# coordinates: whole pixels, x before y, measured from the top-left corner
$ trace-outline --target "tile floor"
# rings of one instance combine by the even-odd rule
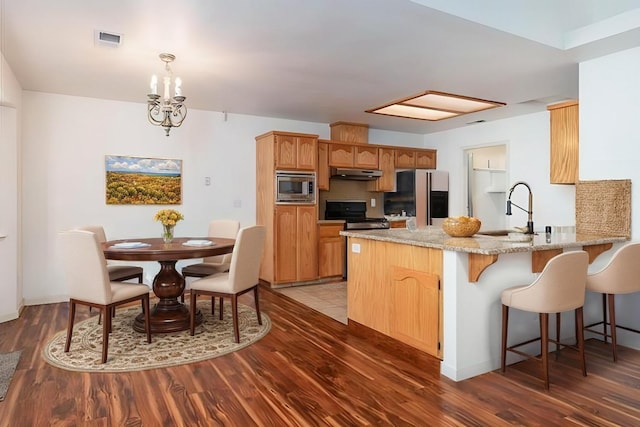
[[[346,282],[338,282],[336,283],[328,283],[316,285],[306,285],[276,289],[276,291],[285,295],[344,324],[347,324],[347,291]]]

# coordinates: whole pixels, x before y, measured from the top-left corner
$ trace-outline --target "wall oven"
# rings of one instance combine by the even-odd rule
[[[276,171],[275,176],[275,202],[278,204],[316,204],[316,177],[315,172],[283,171]]]

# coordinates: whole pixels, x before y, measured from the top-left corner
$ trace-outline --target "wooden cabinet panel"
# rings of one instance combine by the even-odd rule
[[[406,220],[398,220],[394,221],[389,221],[390,227],[391,228],[406,228]]]
[[[275,270],[274,272],[276,281],[281,282],[295,281],[297,274],[297,254],[296,250],[297,242],[297,206],[292,206],[278,205],[275,210]]]
[[[348,302],[348,320],[356,322],[440,358],[443,353],[442,345],[438,346],[442,332],[442,293],[438,288],[443,266],[443,251],[439,249],[419,247],[401,244],[349,237],[347,249],[354,244],[360,244],[359,252],[348,252],[348,284],[347,288]]]
[[[353,167],[354,163],[354,146],[345,144],[329,144],[329,166],[334,167]]]
[[[276,169],[285,170],[310,170],[315,171],[317,163],[317,140],[313,138],[300,137],[292,135],[275,135],[276,153],[275,161]]]
[[[393,191],[395,186],[395,152],[393,149],[385,148],[378,148],[378,167],[382,172],[382,176],[376,180],[367,182],[367,187],[368,191]]]
[[[550,114],[550,182],[554,184],[574,184],[578,181],[579,171],[579,108],[577,100],[553,105],[548,107]]]
[[[318,143],[318,163],[317,180],[316,184],[318,190],[329,190],[330,182],[329,160],[328,149],[328,144],[324,143]]]
[[[315,206],[297,206],[297,240],[295,245],[297,249],[296,257],[297,267],[297,273],[296,280],[301,281],[318,279],[317,234],[317,215]]]
[[[297,169],[297,138],[289,135],[278,135],[275,137],[276,153],[275,163],[277,169],[285,170],[290,169]]]
[[[393,337],[414,347],[419,348],[430,354],[438,354],[439,330],[439,303],[440,299],[439,280],[438,275],[420,271],[395,266],[393,270],[393,282],[391,295],[390,314],[391,325],[390,330]]]
[[[416,168],[421,169],[436,169],[436,150],[416,150]]]
[[[343,268],[344,252],[346,244],[345,238],[338,234],[343,228],[343,224],[320,224],[318,227],[319,238],[318,251],[318,274],[320,278],[339,276],[343,276]]]
[[[313,280],[317,278],[317,219],[315,206],[278,205],[276,208],[275,219],[275,281],[279,283]]]
[[[395,168],[407,168],[411,169],[416,167],[415,149],[395,149]]]
[[[315,171],[317,164],[317,139],[313,138],[307,138],[299,137],[297,143],[297,168],[300,169]]]
[[[357,168],[372,169],[378,169],[378,148],[374,146],[373,147],[361,146],[355,146],[355,150],[354,161],[353,165]]]

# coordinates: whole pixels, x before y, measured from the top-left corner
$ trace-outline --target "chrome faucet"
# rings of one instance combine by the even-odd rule
[[[533,203],[533,197],[531,189],[527,183],[523,182],[517,182],[510,188],[509,192],[508,199],[506,203],[506,215],[512,215],[511,207],[512,205],[528,213],[527,230],[527,234],[534,234],[533,227],[533,221],[532,217],[533,213],[532,209]],[[511,197],[514,190],[516,186],[521,184],[526,186],[529,192],[528,209],[525,209],[512,202],[511,201]]]

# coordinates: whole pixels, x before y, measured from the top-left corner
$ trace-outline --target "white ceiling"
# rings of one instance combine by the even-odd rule
[[[24,89],[28,90],[145,103],[151,74],[163,75],[163,64],[157,56],[162,52],[175,53],[174,75],[181,77],[189,108],[327,123],[342,121],[367,123],[373,128],[419,133],[428,133],[461,126],[476,120],[492,120],[546,109],[547,104],[578,96],[578,65],[580,61],[640,45],[640,2],[634,0],[185,0],[0,0],[0,48]],[[508,103],[505,107],[438,122],[430,122],[367,114],[364,110],[426,90],[435,90]],[[94,32],[98,30],[123,34],[123,44],[117,48],[94,45]]]

